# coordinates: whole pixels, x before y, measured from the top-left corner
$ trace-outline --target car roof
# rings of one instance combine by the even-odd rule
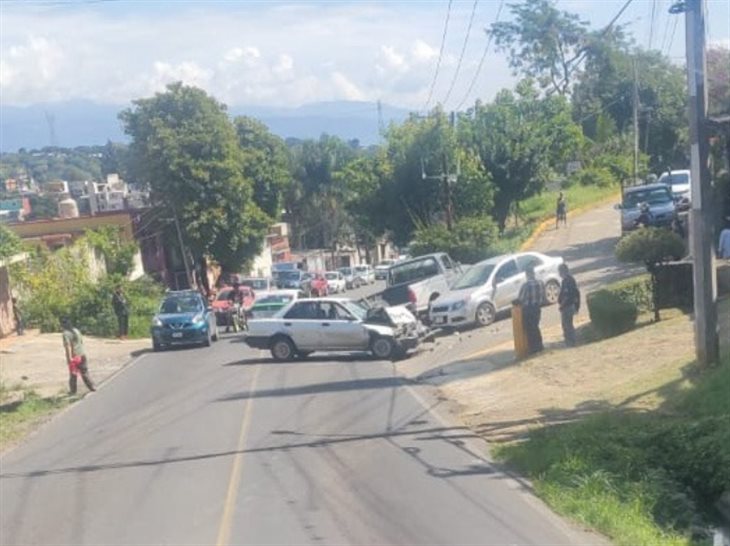
[[[663,189],[667,190],[667,185],[662,183],[655,183],[651,184],[636,186],[632,186],[624,188],[624,193],[633,193],[644,190]]]

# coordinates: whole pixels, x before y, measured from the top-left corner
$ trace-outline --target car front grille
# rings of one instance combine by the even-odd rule
[[[165,328],[171,330],[180,330],[188,328],[192,326],[192,323],[188,322],[177,322],[173,323],[167,323],[165,324]]]
[[[444,313],[448,311],[448,306],[437,306],[432,308],[432,312],[437,313]]]

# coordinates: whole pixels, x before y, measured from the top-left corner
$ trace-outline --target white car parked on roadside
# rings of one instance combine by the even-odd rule
[[[340,293],[345,292],[346,288],[346,281],[344,275],[339,271],[328,271],[324,273],[327,280],[330,293]]]
[[[485,326],[490,324],[495,320],[497,313],[509,309],[513,301],[518,298],[520,289],[526,280],[525,271],[529,265],[535,267],[536,277],[545,283],[546,303],[552,304],[557,302],[560,289],[560,278],[557,267],[563,263],[563,259],[549,256],[535,252],[526,252],[492,258],[478,263],[471,267],[455,282],[450,291],[432,302],[429,313],[431,324],[436,327],[441,326],[459,327],[475,324]]]

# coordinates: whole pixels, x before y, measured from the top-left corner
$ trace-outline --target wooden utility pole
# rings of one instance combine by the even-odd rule
[[[190,267],[188,263],[187,254],[183,240],[182,233],[180,226],[177,212],[176,209],[175,204],[171,205],[173,211],[174,221],[182,258],[188,282],[190,288],[195,288],[194,280],[192,276]]]
[[[633,152],[633,173],[632,186],[636,184],[638,179],[639,163],[639,102],[638,79],[636,59],[632,59],[633,73],[633,137],[634,141]]]
[[[690,235],[692,245],[695,330],[696,358],[699,364],[707,365],[717,361],[719,354],[716,275],[714,266],[712,218],[712,189],[708,162],[709,148],[707,125],[706,94],[704,0],[687,0],[672,7],[672,12],[685,11],[686,47],[689,100],[689,131],[691,151],[691,190]]]

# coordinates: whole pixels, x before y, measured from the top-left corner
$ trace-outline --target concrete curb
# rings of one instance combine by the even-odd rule
[[[554,217],[549,217],[538,224],[530,235],[519,247],[519,251],[525,251],[530,249],[539,236],[541,236],[555,220]],[[621,194],[612,194],[612,195],[595,202],[579,207],[568,212],[567,217],[570,218],[596,208],[615,201]]]

